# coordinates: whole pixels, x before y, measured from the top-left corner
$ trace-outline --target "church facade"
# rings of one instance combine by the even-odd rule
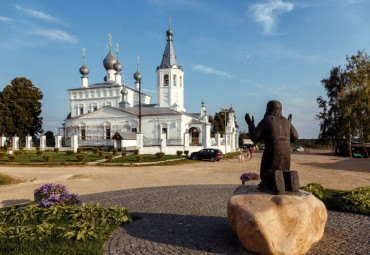
[[[68,90],[70,98],[70,112],[65,120],[62,128],[65,146],[69,146],[71,137],[78,135],[78,147],[105,147],[114,147],[122,150],[139,149],[141,154],[154,153],[161,151],[170,154],[175,154],[177,150],[197,151],[203,148],[217,148],[227,152],[235,151],[238,144],[238,137],[236,133],[234,111],[230,108],[226,130],[226,134],[222,139],[218,133],[215,138],[211,138],[211,125],[208,120],[206,106],[202,101],[199,113],[187,113],[184,104],[184,71],[178,62],[173,43],[173,32],[170,27],[166,32],[167,40],[161,63],[156,69],[157,81],[157,104],[151,104],[151,96],[141,92],[141,76],[139,69],[134,75],[136,82],[134,87],[125,86],[121,76],[122,67],[118,58],[118,44],[116,56],[112,53],[112,46],[110,41],[110,51],[103,61],[103,65],[106,70],[106,75],[103,82],[90,85],[88,81],[89,70],[85,63],[85,53],[80,73],[82,74],[80,87]]]

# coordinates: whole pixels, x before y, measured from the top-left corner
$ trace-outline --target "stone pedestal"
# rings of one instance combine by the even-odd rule
[[[319,200],[308,192],[300,191],[299,195],[274,195],[265,193],[258,191],[257,186],[249,186],[243,185],[236,189],[234,195],[229,199],[227,208],[229,221],[232,228],[237,235],[243,247],[247,250],[261,254],[271,254],[298,255],[306,253],[310,248],[312,244],[319,241],[323,237],[325,225],[327,220],[327,213],[325,205]]]

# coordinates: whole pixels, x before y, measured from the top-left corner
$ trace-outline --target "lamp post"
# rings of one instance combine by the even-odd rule
[[[225,149],[225,155],[227,151],[227,147],[226,140],[227,140],[226,137],[226,114],[229,110],[229,108],[221,108],[221,110],[224,114],[225,122],[224,137]]]
[[[139,86],[139,133],[141,133],[141,82],[142,76],[140,72],[139,71],[139,55],[137,58],[137,71],[134,75],[134,79],[138,82]]]

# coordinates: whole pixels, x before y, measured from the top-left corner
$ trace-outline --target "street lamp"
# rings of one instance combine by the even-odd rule
[[[226,113],[228,113],[230,109],[228,108],[221,108],[221,111],[224,113],[225,121],[224,137],[225,149],[225,155],[227,151],[226,138]]]
[[[139,86],[139,133],[141,133],[141,82],[142,76],[140,72],[139,71],[139,55],[137,58],[137,71],[134,75],[134,79],[138,82]]]

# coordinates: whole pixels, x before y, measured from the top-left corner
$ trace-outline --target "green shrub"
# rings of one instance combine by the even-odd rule
[[[42,157],[40,156],[44,153],[42,151],[38,150],[37,149],[36,154],[37,156]]]
[[[122,158],[125,158],[127,156],[127,152],[122,152]]]
[[[0,185],[2,185],[11,184],[14,180],[13,178],[7,175],[1,174],[0,172]]]
[[[21,145],[19,148],[20,151],[23,151],[24,149],[23,145],[22,147]]]
[[[45,155],[44,154],[43,159],[45,162],[50,162],[51,156],[49,155]]]
[[[183,153],[183,151],[181,150],[177,150],[176,153],[179,158],[180,158]]]
[[[14,154],[18,157],[21,153],[21,151],[14,151]]]
[[[370,215],[370,186],[363,186],[355,189],[339,198],[339,204],[342,210]]]
[[[78,147],[80,148],[77,148],[77,153],[79,153],[79,155],[82,151],[82,148]]]
[[[142,156],[140,155],[136,155],[136,161],[140,163],[142,162]]]
[[[58,148],[54,148],[54,152],[57,153],[61,150]]]
[[[159,159],[163,159],[165,154],[164,152],[157,152],[156,154],[156,158]]]
[[[4,158],[6,156],[6,152],[0,152],[0,159]]]
[[[78,162],[82,162],[84,159],[84,155],[80,154],[77,154],[75,155]]]
[[[99,152],[99,148],[96,147],[92,149],[93,153],[93,154],[97,154]]]
[[[113,149],[112,150],[113,155],[116,155],[118,152],[119,151],[115,148]]]
[[[133,150],[133,154],[136,155],[140,154],[139,153],[139,151],[140,150],[137,149]]]
[[[66,150],[66,155],[70,155],[69,156],[74,154],[74,151],[72,150],[68,150],[67,152]]]
[[[111,154],[105,154],[105,160],[106,158],[108,162],[111,162],[113,158],[113,155]]]
[[[102,157],[102,160],[105,156],[105,153],[103,151],[99,151],[99,155],[101,159]]]
[[[16,158],[17,157],[13,154],[9,155],[8,156],[8,161],[10,162],[14,162]]]
[[[301,189],[305,191],[306,191],[312,194],[316,197],[320,199],[322,199],[324,196],[324,190],[323,186],[319,183],[315,182],[316,183],[310,183],[306,185],[306,186]]]
[[[189,154],[189,150],[184,150],[184,153],[187,157]]]
[[[40,147],[38,146],[37,145],[36,150],[40,150]]]

